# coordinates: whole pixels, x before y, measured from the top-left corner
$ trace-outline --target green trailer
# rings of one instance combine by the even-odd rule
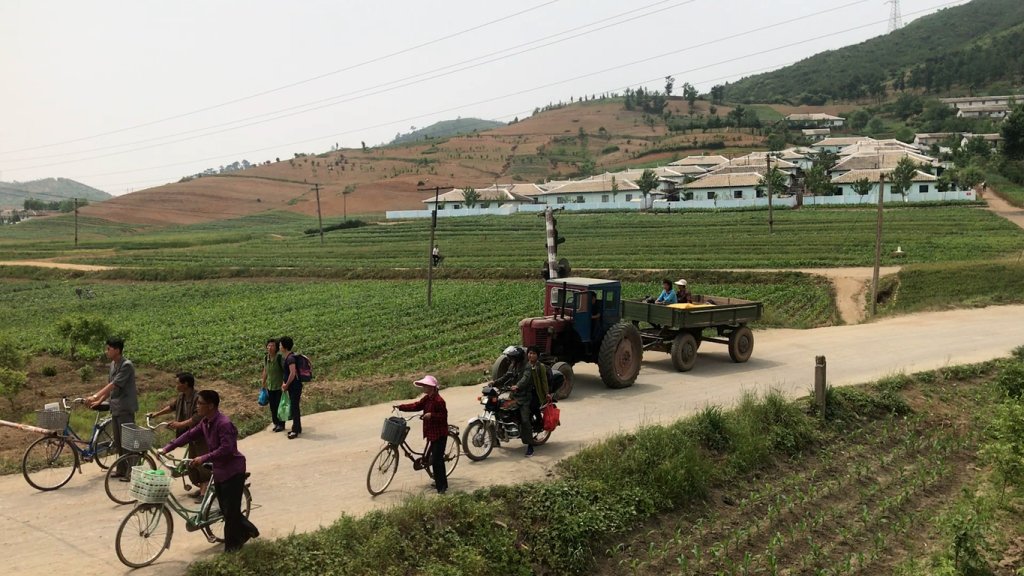
[[[669,353],[676,369],[684,372],[692,369],[696,361],[698,349],[703,341],[708,341],[727,345],[730,357],[736,363],[746,362],[752,353],[754,342],[753,333],[747,325],[762,317],[763,303],[735,298],[694,294],[692,303],[685,304],[663,305],[640,301],[622,300],[622,320],[630,322],[639,330],[643,350],[654,350]]]

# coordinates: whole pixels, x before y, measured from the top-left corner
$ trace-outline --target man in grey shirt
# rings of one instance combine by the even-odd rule
[[[109,397],[113,431],[113,438],[119,455],[124,453],[121,443],[121,424],[135,423],[135,413],[138,409],[137,392],[134,367],[130,360],[123,357],[124,340],[117,338],[109,338],[106,343],[106,357],[111,361],[107,385],[98,392],[87,399],[90,407],[94,407]],[[130,476],[127,461],[121,461],[112,476],[128,480]]]

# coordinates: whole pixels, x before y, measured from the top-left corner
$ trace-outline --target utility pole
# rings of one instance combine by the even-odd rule
[[[76,196],[74,199],[74,221],[75,225],[74,240],[74,244],[76,248],[78,245],[78,199]]]
[[[902,27],[902,23],[901,12],[899,4],[899,0],[888,0],[884,3],[892,4],[889,21],[888,32],[894,32]]]
[[[770,154],[766,154],[766,164],[767,170],[765,178],[768,198],[769,228],[769,235],[773,234],[773,211],[772,196],[771,181],[772,173],[771,169]]]
[[[322,246],[324,242],[322,220],[319,189],[319,184],[317,183],[313,186],[316,193],[317,208],[319,229],[320,241]]]
[[[440,186],[435,185],[434,189],[435,195],[435,200],[431,216],[430,240],[428,249],[427,302],[428,307],[432,307],[432,292],[433,258],[433,254],[435,239],[435,234],[437,218],[437,209],[439,198],[439,192]],[[426,191],[431,188],[418,188],[417,191]]]
[[[881,254],[882,226],[883,222],[883,202],[884,192],[885,172],[880,174],[876,224],[875,258],[872,279],[871,302],[871,316],[876,315],[879,278],[879,273]]]

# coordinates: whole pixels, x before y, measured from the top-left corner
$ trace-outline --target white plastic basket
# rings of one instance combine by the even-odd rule
[[[66,427],[69,421],[69,412],[61,410],[38,410],[36,413],[38,426],[50,430],[63,431]]]
[[[168,498],[172,477],[161,470],[153,470],[145,466],[133,466],[132,468],[129,494],[140,502],[147,503],[162,503]]]
[[[385,419],[381,434],[381,439],[392,444],[401,444],[405,439],[410,429],[407,425],[405,419],[398,416],[392,416]]]
[[[140,426],[134,423],[126,423],[121,425],[121,445],[123,449],[135,452],[144,452],[148,450],[153,446],[155,439],[155,431]]]

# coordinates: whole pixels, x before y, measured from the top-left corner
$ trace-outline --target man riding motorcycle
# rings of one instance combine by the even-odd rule
[[[527,352],[527,364],[522,367],[518,381],[512,388],[512,397],[517,400],[520,412],[521,436],[522,442],[527,445],[526,456],[532,456],[534,452],[532,422],[534,418],[539,419],[541,403],[550,401],[550,393],[549,386],[552,376],[550,367],[539,361],[539,350],[532,345]]]

